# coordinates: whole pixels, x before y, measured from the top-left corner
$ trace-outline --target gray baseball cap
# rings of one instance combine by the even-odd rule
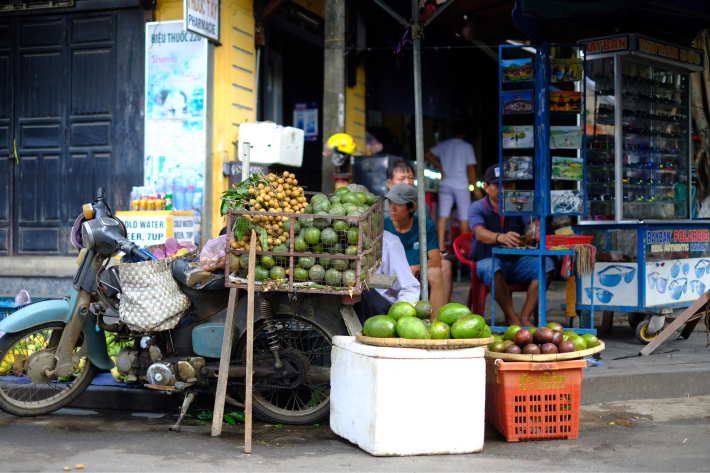
[[[386,198],[399,205],[403,205],[409,203],[417,203],[417,192],[416,188],[406,183],[398,183],[393,186],[389,191],[386,196]]]

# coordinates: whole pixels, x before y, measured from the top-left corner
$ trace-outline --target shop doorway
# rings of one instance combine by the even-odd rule
[[[92,200],[99,185],[106,188],[111,206],[119,205],[127,198],[125,177],[136,183],[142,179],[141,160],[130,157],[118,165],[129,154],[142,159],[143,45],[142,9],[45,16],[29,16],[0,19],[0,255],[69,255],[76,252],[70,241],[71,227],[83,204]]]

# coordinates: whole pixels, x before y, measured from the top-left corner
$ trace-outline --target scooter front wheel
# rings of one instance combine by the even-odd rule
[[[20,332],[3,334],[0,340],[0,409],[8,413],[19,416],[36,416],[51,413],[69,404],[88,388],[96,372],[96,367],[86,358],[82,358],[78,369],[67,378],[54,380],[49,379],[32,366],[39,366],[35,361],[41,361],[39,357],[53,357],[64,327],[63,322],[51,322]],[[83,332],[76,343],[75,351],[79,350],[84,344]]]

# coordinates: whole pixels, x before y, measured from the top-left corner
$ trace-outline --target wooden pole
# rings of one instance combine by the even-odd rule
[[[227,383],[227,377],[230,361],[231,350],[234,333],[234,319],[236,311],[238,298],[238,289],[232,288],[230,291],[223,338],[219,369],[220,374],[224,373],[224,376],[219,376],[217,386],[211,433],[212,437],[217,437],[221,435],[223,417]]]
[[[253,384],[253,341],[254,335],[253,331],[254,319],[255,264],[256,258],[255,254],[257,237],[255,231],[252,230],[249,256],[248,283],[248,295],[246,343],[246,376],[245,399],[245,453],[250,455],[252,440],[252,408],[253,394],[252,390]]]

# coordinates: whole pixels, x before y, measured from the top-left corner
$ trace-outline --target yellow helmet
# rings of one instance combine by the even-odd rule
[[[347,134],[343,133],[339,133],[331,136],[327,141],[326,148],[330,150],[336,150],[342,153],[351,155],[355,152],[356,148],[356,144],[351,136]]]

